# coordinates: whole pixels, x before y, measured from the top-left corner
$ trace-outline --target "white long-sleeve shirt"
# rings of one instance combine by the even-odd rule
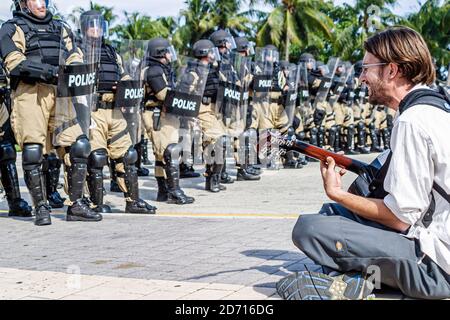
[[[385,204],[402,222],[412,225],[406,237],[419,239],[421,251],[428,256],[450,275],[450,204],[437,192],[432,187],[434,181],[450,195],[450,113],[428,105],[417,105],[408,109],[400,115],[397,112],[391,138],[391,147],[393,154],[384,184],[385,190],[389,193],[384,199]],[[422,218],[429,208],[431,201],[431,191],[435,197],[436,205],[432,223],[426,229],[422,223]],[[423,88],[423,86],[415,86],[412,90]]]

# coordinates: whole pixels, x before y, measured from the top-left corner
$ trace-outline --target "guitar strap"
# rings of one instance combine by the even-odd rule
[[[438,91],[427,89],[418,89],[413,91],[406,96],[401,102],[399,106],[400,115],[408,109],[416,105],[423,104],[432,106],[442,110],[445,112],[450,113],[450,96],[443,87],[438,87]],[[422,224],[427,228],[431,224],[435,210],[435,198],[432,192],[431,194],[432,198],[429,208],[422,219]],[[446,201],[450,203],[450,195],[446,193],[444,189],[435,182],[433,184],[433,189],[441,195]],[[386,162],[390,161],[390,156],[389,158]],[[387,169],[384,175],[387,173]]]

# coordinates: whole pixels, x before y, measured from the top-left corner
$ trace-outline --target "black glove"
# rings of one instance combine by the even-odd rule
[[[325,110],[321,110],[317,109],[314,112],[313,117],[313,121],[316,126],[318,126],[323,122],[323,118],[324,120],[326,114]]]

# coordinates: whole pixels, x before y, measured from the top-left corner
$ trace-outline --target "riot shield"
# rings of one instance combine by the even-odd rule
[[[277,62],[279,58],[277,51],[272,50],[265,48],[256,48],[255,60],[255,64],[253,76],[253,83],[252,87],[253,93],[253,99],[254,103],[262,104],[263,103],[270,103],[270,94],[272,87],[273,76],[274,70],[274,62]]]
[[[117,84],[117,88],[115,94],[115,108],[122,112],[115,112],[113,117],[122,117],[126,120],[128,132],[130,136],[133,145],[138,144],[140,136],[141,107],[144,97],[144,84],[142,71],[147,48],[148,41],[144,40],[123,40],[120,45],[118,52],[120,56],[123,69],[125,74],[121,81]]]
[[[286,80],[286,84],[282,91],[282,103],[284,108],[283,112],[288,122],[285,126],[290,127],[293,125],[297,104],[298,88],[300,73],[299,74],[300,69],[296,64],[292,64],[292,63],[287,66],[282,68],[281,72],[283,76]]]
[[[176,77],[175,86],[169,90],[164,101],[164,111],[180,118],[186,118],[191,119],[197,117],[199,113],[203,95],[209,71],[209,65],[188,57],[180,57],[174,66]]]
[[[219,75],[219,87],[217,92],[216,109],[216,115],[224,124],[230,136],[238,137],[245,129],[247,114],[247,105],[243,100],[246,86],[245,82],[248,82],[248,76],[250,73],[250,60],[234,52],[220,62]]]
[[[62,28],[58,78],[55,117],[55,125],[53,135],[53,142],[54,146],[67,146],[68,142],[72,140],[74,136],[89,135],[89,130],[91,118],[91,110],[96,102],[96,88],[101,46],[101,37],[91,37],[86,34],[82,35],[76,44],[72,32],[64,27]],[[93,21],[99,20],[101,16],[89,16],[84,18],[87,24],[93,26],[97,24]]]
[[[298,65],[299,71],[298,70],[299,76],[298,94],[299,98],[299,105],[305,106],[309,101],[310,97],[309,93],[308,76],[307,62],[302,62]]]
[[[327,65],[323,65],[318,67],[322,74],[321,81],[314,102],[314,108],[316,108],[317,104],[325,102],[328,96],[328,94],[332,85],[333,78],[340,59],[339,58],[331,57],[328,62]]]
[[[346,90],[345,99],[347,106],[352,107],[354,107],[353,106],[355,102],[355,95],[357,79],[355,78],[355,74],[354,65],[352,65],[350,71],[350,72],[347,78],[346,85]]]
[[[346,86],[347,82],[353,71],[353,66],[349,62],[345,62],[341,61],[338,64],[333,80],[332,86],[330,89],[331,97],[330,95],[329,102],[332,107],[337,101],[338,101]]]
[[[359,106],[361,106],[365,103],[367,102],[368,89],[366,84],[365,83],[361,83],[358,89],[357,95],[356,96],[356,100]]]

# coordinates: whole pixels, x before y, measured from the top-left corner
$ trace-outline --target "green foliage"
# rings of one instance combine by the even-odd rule
[[[363,58],[363,42],[372,34],[387,27],[400,24],[409,26],[420,32],[426,40],[432,54],[436,59],[437,65],[443,70],[450,62],[449,52],[450,46],[450,0],[427,0],[419,11],[406,17],[398,17],[390,10],[396,6],[396,0],[357,0],[353,6],[346,4],[335,6],[332,0],[185,0],[185,8],[180,11],[176,17],[160,17],[155,19],[141,13],[125,13],[125,22],[117,24],[119,18],[114,12],[114,8],[100,5],[91,1],[90,7],[103,13],[106,20],[115,25],[111,30],[114,40],[119,42],[123,39],[145,40],[159,36],[169,38],[181,54],[188,55],[194,43],[202,38],[208,38],[210,34],[219,28],[228,29],[234,36],[243,35],[256,42],[258,46],[273,44],[279,48],[285,59],[296,61],[302,52],[309,52],[315,55],[317,60],[327,61],[329,56],[338,56],[353,63]],[[76,8],[69,18],[73,21],[86,9]],[[273,9],[269,12],[258,10],[260,4]]]

